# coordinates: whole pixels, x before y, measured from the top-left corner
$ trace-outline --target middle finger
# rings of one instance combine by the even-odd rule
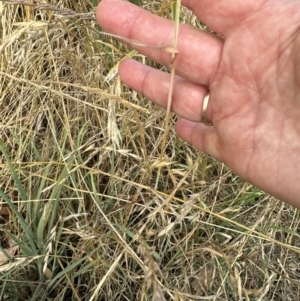
[[[99,23],[106,31],[125,38],[142,42],[148,45],[159,47],[164,46],[169,46],[173,44],[174,28],[174,22],[154,15],[128,2],[116,0],[102,0],[99,5],[97,11],[97,19]],[[176,73],[182,77],[193,82],[204,85],[210,85],[217,69],[221,55],[223,45],[223,41],[219,38],[198,29],[192,26],[181,24],[179,29],[178,48],[179,53],[176,62]],[[150,47],[142,47],[132,44],[130,45],[148,57],[161,64],[167,66],[169,65],[171,57],[169,53]]]

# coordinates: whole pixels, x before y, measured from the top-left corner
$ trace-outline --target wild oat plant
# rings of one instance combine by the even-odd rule
[[[95,9],[98,1],[41,0],[37,1],[6,0],[0,2],[1,23],[0,104],[0,300],[94,300],[100,301],[151,300],[155,301],[172,300],[300,300],[300,264],[299,213],[294,209],[264,194],[239,178],[226,167],[177,138],[172,128],[177,116],[170,115],[169,124],[165,125],[166,112],[121,83],[117,73],[118,64],[124,57],[131,57],[167,72],[166,68],[158,65],[103,32],[95,20]],[[171,19],[175,18],[176,2],[170,1],[139,0],[133,2],[158,15]],[[189,10],[180,7],[180,21],[197,27],[201,30],[208,30]],[[165,132],[168,137],[162,150]]]

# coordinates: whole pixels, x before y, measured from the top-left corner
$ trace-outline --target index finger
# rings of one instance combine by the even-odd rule
[[[97,11],[97,19],[99,23],[105,31],[133,40],[157,47],[172,45],[174,36],[174,22],[154,15],[128,2],[117,0],[102,0],[98,6]],[[204,85],[210,85],[218,66],[221,55],[223,44],[222,40],[214,36],[188,25],[181,24],[179,29],[178,48],[179,53],[176,62],[176,73],[182,77],[193,82]],[[163,65],[168,66],[171,59],[171,54],[151,47],[143,47],[132,44],[131,46],[151,59]]]
[[[259,11],[263,4],[265,4],[272,1],[260,0],[251,1],[243,0],[219,0],[215,1],[207,0],[182,0],[183,5],[192,10],[198,18],[206,24],[211,29],[226,37],[229,33],[233,30],[246,19],[250,16],[255,14],[256,11]]]

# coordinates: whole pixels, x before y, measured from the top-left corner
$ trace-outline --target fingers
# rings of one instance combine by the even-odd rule
[[[99,5],[97,11],[97,19],[100,25],[108,32],[125,38],[142,42],[148,45],[157,46],[169,46],[173,44],[174,30],[174,22],[154,15],[128,2],[117,0],[102,0]],[[179,54],[176,60],[176,73],[182,77],[193,82],[204,85],[208,85],[211,83],[218,66],[224,41],[216,37],[201,31],[191,26],[181,24],[179,32],[179,41],[178,46]],[[148,57],[165,66],[169,66],[171,58],[170,54],[164,51],[149,47],[143,47],[132,44],[131,46]]]
[[[184,119],[180,119],[176,124],[175,128],[178,135],[184,140],[188,143],[194,145],[198,149],[208,154],[214,158],[222,162],[221,150],[218,135],[214,127],[208,126],[203,125],[205,124],[189,121]]]
[[[144,65],[133,60],[125,59],[127,60],[122,61],[119,67],[119,73],[123,82],[136,91],[142,94],[155,103],[165,108],[167,107],[168,95],[170,78],[169,74],[165,73],[153,68]],[[180,116],[186,119],[197,122],[201,121],[202,103],[207,90],[204,86],[197,85],[177,76],[175,77],[171,110]]]
[[[182,0],[182,4],[193,11],[196,16],[209,27],[213,30],[221,34],[225,37],[236,28],[236,26],[242,23],[242,21],[254,15],[258,11],[259,11],[263,4],[272,1],[258,0],[253,1],[237,0],[220,0],[216,1],[204,0]]]

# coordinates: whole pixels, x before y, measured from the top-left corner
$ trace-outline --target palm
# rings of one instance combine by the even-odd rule
[[[300,178],[297,174],[300,149],[300,108],[298,101],[300,86],[299,64],[300,42],[298,31],[300,20],[300,5],[296,2],[258,1],[254,4],[248,4],[243,0],[210,1],[184,0],[184,4],[193,9],[195,14],[216,31],[225,36],[225,42],[190,28],[182,26],[180,33],[179,54],[177,61],[177,73],[181,76],[176,79],[174,94],[173,110],[184,118],[177,123],[176,128],[180,136],[187,141],[225,163],[241,176],[261,188],[296,205],[298,193],[297,189]],[[129,7],[126,3],[115,0],[103,0],[99,7],[98,14],[101,24],[107,30],[132,39],[141,40],[150,44],[164,45],[163,41],[172,39],[172,26],[165,20],[160,20],[160,27],[155,17],[140,12],[138,8]],[[121,76],[128,85],[141,92],[160,105],[166,106],[167,75],[130,61],[125,61],[120,69]],[[207,116],[213,121],[213,127],[207,127],[200,123],[200,114],[206,85],[210,87],[210,98]],[[169,56],[156,50],[143,48],[139,50],[162,64],[168,64]],[[124,9],[117,9],[115,4],[127,6],[132,21],[128,21],[129,17],[124,17]],[[114,21],[104,16],[107,8],[114,17]],[[185,91],[185,101],[181,91]],[[143,25],[145,19],[149,20]]]
[[[279,184],[291,179],[293,174],[296,176],[298,168],[297,164],[300,148],[300,108],[298,103],[299,88],[297,76],[297,70],[299,70],[299,39],[297,29],[298,25],[291,17],[291,9],[284,12],[285,6],[278,5],[278,11],[274,10],[274,6],[267,5],[239,25],[228,37],[225,42],[219,67],[211,84],[212,96],[210,106],[211,114],[215,127],[209,134],[217,137],[214,139],[206,138],[216,142],[213,147],[214,155],[225,162],[239,174],[253,183],[279,196],[283,195],[287,191]],[[282,20],[283,24],[279,24],[278,20]],[[298,185],[297,181],[292,185]],[[273,190],[278,187],[278,191]]]

